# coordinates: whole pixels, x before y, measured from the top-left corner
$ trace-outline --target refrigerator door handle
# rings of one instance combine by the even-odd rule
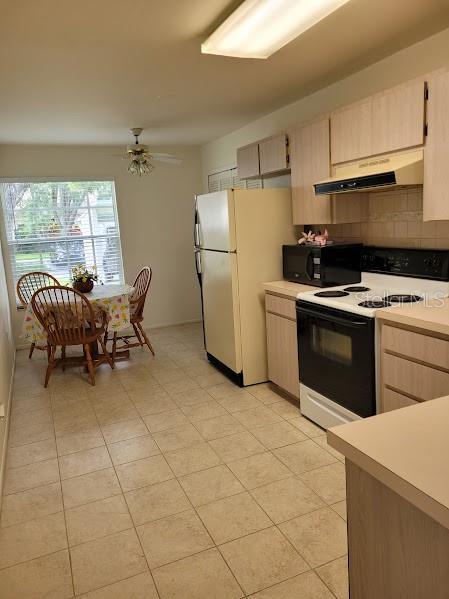
[[[201,255],[199,251],[195,251],[195,257],[196,271],[198,276],[199,276],[203,273],[202,272]]]
[[[200,245],[200,226],[198,222],[195,222],[194,229],[194,243],[195,247],[199,247]]]
[[[194,223],[194,246],[199,248],[200,244],[200,228],[199,217],[198,206],[197,197],[195,197],[195,202]]]

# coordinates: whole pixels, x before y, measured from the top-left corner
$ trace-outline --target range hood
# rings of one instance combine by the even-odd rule
[[[332,194],[371,190],[379,191],[383,188],[391,188],[403,186],[414,186],[423,184],[423,149],[411,152],[387,155],[370,158],[354,163],[335,167],[335,172],[334,176],[326,180],[314,184],[315,195],[328,195]]]

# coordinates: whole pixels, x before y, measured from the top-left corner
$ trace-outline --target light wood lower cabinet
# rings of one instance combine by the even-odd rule
[[[267,293],[265,297],[265,302],[266,311],[281,316],[285,317],[292,320],[296,322],[296,304],[294,300],[275,295],[273,294]]]
[[[398,494],[346,458],[349,571],[350,599],[447,599],[449,584],[449,569],[447,565],[449,550],[449,531]]]
[[[385,354],[383,360],[383,372],[384,384],[412,396],[424,401],[444,396],[449,394],[449,373],[439,370],[399,357],[388,354]]]
[[[381,399],[381,411],[384,412],[414,404],[420,401],[426,401],[438,398],[449,394],[449,340],[438,338],[424,332],[383,324],[381,328],[381,364],[380,377]]]
[[[444,369],[449,370],[449,341],[409,330],[390,326],[384,325],[382,329],[382,342],[384,350],[400,355],[404,357]]]
[[[419,402],[412,399],[385,387],[383,394],[383,412],[386,412],[418,404]]]
[[[297,342],[296,318],[287,317],[279,314],[269,312],[268,309],[273,309],[280,308],[285,314],[286,306],[283,302],[289,302],[292,306],[286,311],[291,313],[291,308],[295,309],[295,301],[293,300],[278,297],[270,294],[266,294],[267,306],[266,318],[267,340],[268,374],[268,379],[293,396],[299,399],[299,376]],[[283,300],[277,303],[276,300]]]

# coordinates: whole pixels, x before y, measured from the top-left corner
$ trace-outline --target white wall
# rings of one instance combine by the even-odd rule
[[[13,345],[8,296],[5,273],[3,266],[1,246],[0,247],[0,406],[3,406],[6,415],[9,409],[10,388],[12,379],[15,349]],[[2,487],[2,480],[6,449],[6,431],[7,421],[4,417],[0,422],[0,491]]]
[[[172,152],[184,161],[180,166],[157,163],[157,168],[151,173],[140,178],[129,175],[126,169],[126,162],[116,155],[123,154],[123,147],[95,146],[27,146],[0,146],[0,178],[18,177],[105,178],[114,178],[115,184],[126,282],[132,282],[140,267],[148,263],[153,269],[153,279],[145,313],[145,326],[157,326],[199,320],[201,316],[200,298],[194,266],[192,246],[193,195],[201,190],[200,149],[193,147],[157,148],[157,151]],[[13,288],[7,263],[7,274],[15,340],[19,342],[23,313],[15,309]]]
[[[207,176],[211,173],[236,166],[236,148],[274,134],[290,127],[312,119],[343,105],[348,104],[412,78],[449,64],[449,29],[445,30],[372,65],[350,76],[297,101],[249,123],[245,126],[202,147],[203,181],[203,188],[207,190]],[[296,76],[292,63],[292,77]]]

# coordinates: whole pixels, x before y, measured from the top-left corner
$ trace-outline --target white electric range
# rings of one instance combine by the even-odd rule
[[[298,350],[300,375],[300,401],[302,414],[325,428],[376,414],[377,335],[375,317],[377,310],[386,307],[400,307],[406,303],[431,302],[433,308],[438,309],[439,301],[449,296],[449,251],[439,250],[363,248],[362,265],[368,270],[362,271],[360,283],[303,292],[297,295]]]

